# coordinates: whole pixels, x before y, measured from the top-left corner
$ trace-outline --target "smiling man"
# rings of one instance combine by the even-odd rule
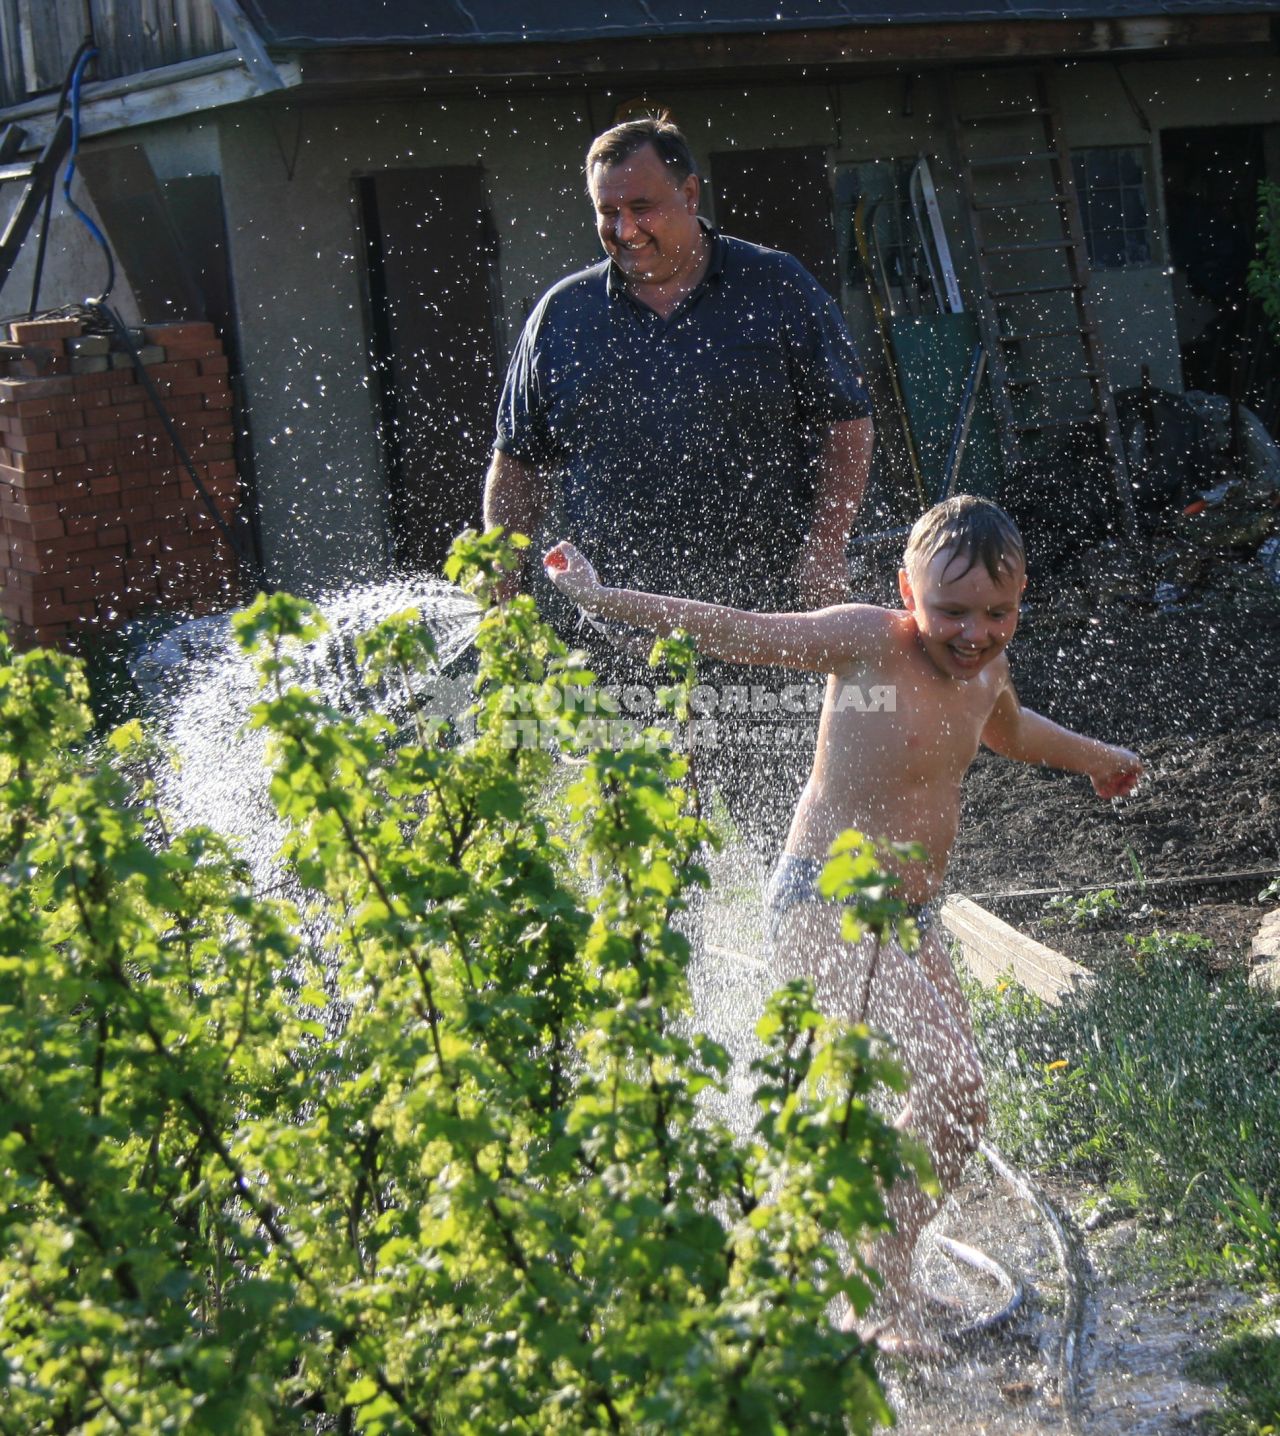
[[[606,259],[557,283],[532,310],[512,358],[498,412],[497,439],[485,492],[485,523],[536,536],[545,518],[561,504],[560,527],[598,561],[608,583],[764,610],[785,610],[847,600],[846,545],[867,480],[873,438],[870,404],[856,351],[835,302],[792,256],[720,234],[699,216],[701,184],[685,137],[666,119],[645,118],[616,126],[596,139],[586,157],[587,186]],[[767,696],[761,712],[726,722],[708,765],[743,827],[770,833],[786,816],[802,778],[808,733],[792,745],[770,716]],[[734,779],[740,752],[767,738],[777,751],[779,782],[771,799]],[[581,631],[595,670],[608,682],[649,683],[647,672]],[[723,676],[709,666],[700,675],[714,689]]]
[[[722,235],[698,216],[701,185],[687,143],[675,125],[648,117],[616,126],[597,138],[586,157],[587,183],[606,260],[556,284],[532,311],[512,358],[498,413],[497,440],[485,494],[485,522],[533,534],[561,495],[569,534],[608,565],[610,581],[711,600],[778,609],[846,598],[845,547],[867,480],[872,440],[870,405],[856,351],[835,303],[797,261],[785,254]]]

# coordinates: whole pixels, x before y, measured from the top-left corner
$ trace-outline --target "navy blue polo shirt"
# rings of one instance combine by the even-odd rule
[[[497,419],[497,448],[555,477],[563,488],[569,534],[597,566],[603,581],[757,608],[791,607],[795,600],[783,582],[808,528],[814,492],[814,462],[825,430],[834,422],[868,417],[872,410],[856,351],[836,304],[794,257],[709,231],[713,246],[706,276],[667,320],[632,298],[609,259],[557,283],[532,311],[510,362]]]

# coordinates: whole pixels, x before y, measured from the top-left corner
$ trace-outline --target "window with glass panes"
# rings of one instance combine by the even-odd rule
[[[1152,258],[1149,233],[1147,194],[1143,148],[1136,146],[1108,146],[1082,149],[1072,152],[1073,168],[1089,259],[1096,268],[1117,268],[1150,263]]]

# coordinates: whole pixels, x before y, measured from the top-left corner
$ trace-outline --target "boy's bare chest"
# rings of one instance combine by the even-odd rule
[[[982,680],[962,684],[908,674],[876,689],[861,684],[861,694],[876,701],[858,704],[859,685],[843,678],[834,680],[828,695],[829,737],[846,752],[859,752],[869,761],[883,766],[882,772],[895,771],[906,781],[958,780],[973,760],[996,697],[993,686]]]

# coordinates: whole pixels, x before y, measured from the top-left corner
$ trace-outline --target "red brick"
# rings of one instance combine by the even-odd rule
[[[85,515],[96,516],[105,514],[118,515],[121,508],[121,501],[118,494],[101,494],[89,489],[69,498],[57,501],[64,515],[81,516]]]
[[[234,461],[234,446],[229,442],[207,442],[201,441],[188,447],[188,456],[200,469],[211,463]],[[187,482],[190,486],[189,476]]]
[[[222,352],[221,345],[216,341],[192,340],[171,340],[165,342],[164,348],[166,361],[181,360],[194,360],[201,361],[221,356]]]
[[[79,498],[90,492],[88,481],[84,479],[61,478],[47,489],[37,491],[42,498],[47,497],[52,501],[60,503]]]
[[[108,391],[119,382],[117,374],[113,371],[108,371],[100,373],[78,374],[71,377],[70,381],[74,386],[74,392],[80,395],[87,394],[97,391]]]
[[[81,442],[86,446],[102,442],[111,442],[121,435],[121,429],[118,423],[112,422],[108,423],[100,422],[92,425],[80,431],[82,436]],[[66,443],[64,438],[65,447],[72,447],[71,443]]]
[[[179,379],[199,377],[199,368],[197,360],[193,358],[181,358],[148,367],[148,374],[157,387],[161,387],[164,381],[175,381]]]
[[[99,596],[96,582],[90,572],[86,578],[74,580],[69,576],[64,578],[62,589],[64,599],[69,602],[93,601]]]
[[[200,415],[203,411],[202,393],[175,395],[165,400],[165,408],[174,419],[192,415]]]
[[[22,430],[8,430],[4,446],[15,452],[30,454],[44,453],[58,448],[58,436],[56,432],[49,431],[36,433],[29,433]]]
[[[229,374],[229,358],[224,354],[220,352],[207,358],[200,359],[200,374],[208,376],[214,375],[219,376],[225,376]]]
[[[29,573],[41,573],[45,566],[44,557],[41,551],[42,546],[29,541],[13,538],[10,542],[10,550],[8,562],[9,569]]]
[[[123,572],[126,554],[123,544],[113,547],[100,547],[92,556],[94,573],[101,577],[119,577]]]
[[[0,401],[44,399],[54,396],[68,395],[75,392],[75,381],[71,376],[44,379],[0,379]]]
[[[52,399],[56,413],[59,405],[65,405],[68,413],[76,415],[100,409],[114,407],[110,390],[101,387],[82,393],[74,393],[63,398]]]
[[[6,498],[0,499],[0,513],[29,522],[38,522],[45,519],[60,517],[58,506],[52,499],[49,490],[39,490],[41,502],[24,502]]]
[[[33,351],[26,357],[10,360],[7,367],[8,376],[14,378],[39,378],[62,375],[69,372],[69,362],[63,354],[52,352],[49,348],[37,351]]]
[[[90,603],[52,603],[42,609],[38,608],[34,616],[36,623],[44,625],[70,623],[93,617],[95,607]]]
[[[136,581],[154,578],[157,571],[156,559],[149,554],[131,556],[127,559],[124,570],[126,579],[130,581]]]
[[[20,519],[11,519],[6,522],[7,533],[11,539],[18,538],[39,542],[63,537],[65,533],[63,518],[55,517],[32,522]]]
[[[204,406],[207,410],[230,410],[233,406],[232,396],[229,391],[205,393]]]
[[[240,495],[240,487],[237,480],[209,480],[206,486],[208,492],[219,504],[224,509],[233,509],[237,506]]]
[[[162,344],[201,341],[217,342],[217,335],[213,323],[206,321],[175,321],[144,326],[144,336],[148,343]]]
[[[118,525],[99,530],[97,537],[98,547],[103,548],[127,544],[128,538],[128,531],[126,527]]]
[[[203,396],[207,391],[209,380],[202,377],[197,373],[182,375],[162,382],[161,392],[176,399],[185,396],[199,395]]]
[[[83,331],[83,322],[76,318],[59,318],[57,319],[35,319],[11,323],[8,328],[14,343],[26,343],[42,339],[60,339],[68,337],[79,336]]]
[[[15,471],[22,476],[19,481],[28,485],[39,480],[35,476],[41,473],[52,473],[54,460],[63,461],[66,457],[64,452],[29,454],[0,445],[0,470],[8,469]]]
[[[56,416],[59,411],[59,406],[67,402],[65,398],[33,398],[0,402],[0,415],[6,415],[11,412],[23,420],[47,416]]]
[[[104,472],[116,472],[125,467],[131,467],[137,464],[148,465],[156,456],[156,447],[145,441],[128,441],[117,439],[113,442],[101,441],[87,446],[84,450],[86,461],[102,468]]]
[[[48,404],[38,402],[31,408],[42,407],[46,412],[40,413],[30,413],[25,415],[15,412],[26,406],[16,405],[10,407],[15,411],[11,414],[0,414],[0,426],[11,432],[19,432],[25,434],[38,434],[58,431],[64,421],[61,417],[48,412]]]
[[[160,495],[171,489],[177,491],[177,472],[162,470],[141,468],[135,471],[123,471],[120,476],[121,492],[127,496],[125,501],[132,502],[144,496]]]

